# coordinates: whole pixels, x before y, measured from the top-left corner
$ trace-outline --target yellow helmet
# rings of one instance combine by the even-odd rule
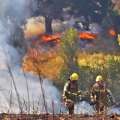
[[[101,81],[103,81],[103,77],[100,75],[99,74],[96,78],[96,82]]]
[[[71,82],[72,81],[75,81],[79,79],[79,75],[76,73],[72,73],[70,77]]]

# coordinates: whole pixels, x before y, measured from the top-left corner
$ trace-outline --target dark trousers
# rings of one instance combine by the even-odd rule
[[[68,110],[70,115],[74,114],[74,102],[72,101],[67,101],[65,102],[65,106],[66,106]]]

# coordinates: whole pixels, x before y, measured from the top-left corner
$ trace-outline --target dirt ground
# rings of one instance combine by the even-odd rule
[[[62,114],[57,115],[43,114],[38,114],[40,115],[34,114],[0,114],[0,120],[120,120],[120,116],[114,115],[107,116],[101,115],[90,116],[86,115],[73,115],[73,116]]]

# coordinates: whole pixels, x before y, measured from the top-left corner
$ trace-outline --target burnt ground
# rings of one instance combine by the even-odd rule
[[[92,116],[84,115],[74,115],[72,116],[64,114],[53,115],[47,114],[6,114],[2,113],[4,114],[0,114],[0,120],[120,120],[120,116],[116,115],[104,116],[106,115],[96,115]]]

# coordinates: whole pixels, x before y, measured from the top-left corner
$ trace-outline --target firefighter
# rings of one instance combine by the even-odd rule
[[[100,75],[99,74],[96,78],[96,83],[92,86],[91,93],[90,98],[91,96],[91,101],[94,105],[95,109],[98,114],[105,113],[106,113],[108,106],[114,104],[115,102],[115,101],[112,95],[110,90],[108,88],[107,90],[106,84],[102,76]]]
[[[77,84],[79,77],[80,76],[76,73],[72,73],[70,76],[70,77],[64,87],[63,94],[63,98],[65,105],[67,108],[69,112],[69,114],[72,114],[70,115],[74,114],[74,103],[78,102],[81,95],[81,91],[79,91],[78,86],[78,82]]]

